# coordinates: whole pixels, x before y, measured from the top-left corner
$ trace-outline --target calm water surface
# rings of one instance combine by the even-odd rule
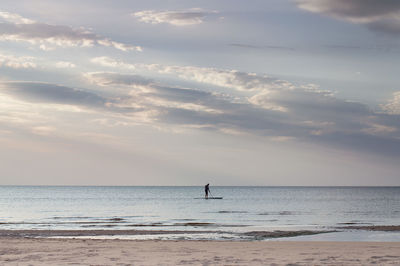
[[[11,186],[0,186],[0,229],[125,229],[148,230],[201,230],[227,232],[218,236],[211,234],[205,238],[234,238],[235,233],[250,231],[295,230],[305,229],[310,230],[329,230],[338,226],[357,225],[400,225],[400,187],[211,187],[212,196],[221,196],[224,200],[213,200],[195,199],[203,196],[203,187],[83,187]],[[400,240],[399,233],[387,233],[387,239],[394,238]],[[197,238],[193,233],[192,238]]]

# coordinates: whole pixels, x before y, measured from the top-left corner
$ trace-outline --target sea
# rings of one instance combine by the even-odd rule
[[[388,225],[400,226],[400,187],[263,187],[241,186],[211,186],[211,196],[224,198],[204,200],[204,186],[166,187],[142,186],[0,186],[0,231],[11,230],[85,230],[132,230],[139,234],[125,234],[85,236],[85,234],[76,237],[134,239],[187,240],[244,240],[267,241],[273,240],[336,241],[400,241],[400,231],[389,232],[354,229],[354,225],[366,227]],[[285,232],[282,234],[271,234],[267,232]]]

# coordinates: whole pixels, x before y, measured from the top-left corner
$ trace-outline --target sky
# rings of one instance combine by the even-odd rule
[[[195,185],[314,186],[400,186],[400,92],[399,77],[400,47],[400,1],[394,0],[211,0],[136,1],[132,0],[1,0],[0,14],[0,185]]]

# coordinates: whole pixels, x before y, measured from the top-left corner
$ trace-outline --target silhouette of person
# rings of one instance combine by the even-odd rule
[[[209,186],[209,184],[205,185],[205,198],[208,199],[208,195],[210,191]]]

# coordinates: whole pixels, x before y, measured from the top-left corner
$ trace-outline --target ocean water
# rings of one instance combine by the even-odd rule
[[[185,231],[189,233],[153,234],[149,233],[126,237],[140,239],[246,239],[246,232],[261,231],[335,230],[339,227],[355,225],[400,225],[400,187],[211,187],[212,196],[224,197],[222,200],[204,200],[204,187],[137,187],[63,186],[0,186],[0,230],[9,229],[93,230],[91,229],[120,230]],[[310,236],[296,237],[292,239],[317,240],[323,239],[334,240],[400,241],[400,232],[369,232],[340,229],[341,232]]]

